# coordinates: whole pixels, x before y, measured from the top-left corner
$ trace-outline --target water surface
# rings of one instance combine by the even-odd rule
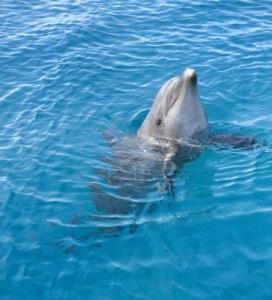
[[[272,295],[272,238],[270,232],[272,224],[271,187],[272,183],[271,128],[272,10],[270,1],[134,1],[20,1],[2,0],[0,4],[0,116],[0,299],[237,299],[270,299]],[[207,112],[212,130],[220,132],[232,132],[255,137],[266,145],[252,151],[206,149],[199,158],[186,164],[174,180],[175,194],[170,206],[168,196],[160,193],[155,189],[142,200],[161,203],[155,212],[141,215],[137,220],[140,224],[133,233],[128,228],[116,235],[94,234],[101,224],[90,217],[95,211],[90,182],[103,183],[95,170],[104,167],[103,157],[111,153],[103,137],[104,129],[118,130],[125,136],[133,136],[159,88],[166,80],[181,73],[188,66],[196,69],[199,75],[199,92]]]

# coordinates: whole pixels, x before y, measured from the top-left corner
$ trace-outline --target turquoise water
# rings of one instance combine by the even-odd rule
[[[20,1],[2,0],[0,4],[0,200],[0,299],[238,299],[272,299],[272,194],[271,117],[272,57],[272,1],[79,1]],[[207,112],[211,128],[216,131],[242,134],[264,141],[264,145],[252,151],[229,149],[207,149],[197,159],[186,164],[174,178],[175,196],[170,202],[168,193],[159,193],[154,184],[151,192],[141,197],[142,201],[157,203],[155,211],[144,211],[133,222],[129,214],[120,216],[119,225],[129,224],[121,232],[101,229],[110,224],[108,220],[95,219],[94,194],[89,182],[101,184],[106,193],[112,188],[98,175],[97,170],[107,166],[104,158],[112,152],[103,137],[104,130],[118,131],[123,136],[133,136],[160,86],[168,79],[180,73],[188,66],[196,69],[199,76],[199,93]]]

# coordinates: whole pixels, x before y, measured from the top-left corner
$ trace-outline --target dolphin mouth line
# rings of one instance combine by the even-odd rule
[[[166,113],[166,115],[167,115],[171,108],[175,105],[179,98],[183,96],[183,92],[182,94],[183,90],[184,80],[183,75],[177,78],[179,79],[177,80],[181,81],[177,84],[180,85],[177,89],[178,89],[177,95],[171,103],[171,104],[168,109]],[[161,108],[160,109],[161,111]]]
[[[177,89],[179,89],[177,94],[178,94],[174,101],[173,102],[171,106],[171,108],[175,105],[178,100],[178,99],[186,97],[186,95],[190,89],[194,88],[194,86],[191,81],[191,78],[185,77],[183,73],[182,75],[179,79],[181,83],[180,82],[180,87]]]

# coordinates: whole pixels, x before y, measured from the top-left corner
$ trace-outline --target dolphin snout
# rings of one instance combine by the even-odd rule
[[[189,80],[194,84],[198,83],[197,82],[197,74],[195,70],[190,68],[186,68],[183,74],[184,78],[184,79],[188,79]]]

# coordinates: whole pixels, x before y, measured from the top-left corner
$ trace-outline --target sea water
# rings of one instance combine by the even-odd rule
[[[157,299],[272,299],[272,173],[271,138],[272,120],[272,1],[162,1],[67,1],[32,1],[2,0],[0,4],[0,274],[0,299],[74,299]],[[198,72],[200,97],[208,115],[211,131],[222,133],[233,133],[256,138],[262,146],[249,151],[227,148],[223,149],[207,148],[198,158],[187,163],[173,180],[175,196],[170,202],[166,194],[155,189],[141,200],[161,203],[158,212],[141,214],[137,220],[137,229],[111,233],[100,230],[104,222],[91,218],[96,212],[93,192],[89,182],[101,184],[105,193],[110,186],[98,176],[97,170],[105,165],[103,158],[112,152],[103,138],[105,130],[118,131],[123,136],[134,136],[161,85],[170,78],[181,74],[186,67],[194,68]]]

